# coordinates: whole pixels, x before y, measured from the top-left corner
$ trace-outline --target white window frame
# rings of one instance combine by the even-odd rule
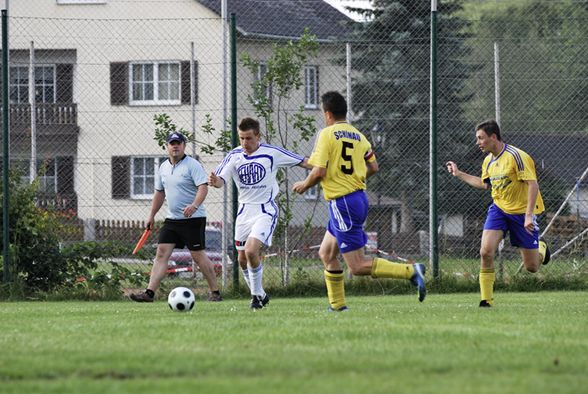
[[[309,109],[319,109],[318,100],[318,66],[308,65],[304,67],[304,79],[305,83],[304,87],[305,95],[305,101],[304,108]]]
[[[258,68],[257,66],[256,80],[257,82],[262,83],[263,79],[265,75],[268,71],[268,67],[266,63],[259,63]],[[272,89],[271,84],[268,84],[265,88],[265,98],[269,101],[267,102],[271,104],[272,100]]]
[[[180,61],[146,61],[142,62],[129,62],[129,104],[137,106],[158,105],[181,105],[181,90],[182,86],[181,73],[181,65]],[[178,87],[178,95],[177,99],[170,100],[168,99],[163,100],[159,99],[159,86],[160,82],[159,73],[159,65],[169,65],[174,64],[178,66],[178,77],[177,81]],[[143,81],[145,80],[135,81],[133,78],[133,68],[137,65],[151,65],[153,68],[153,81]],[[134,84],[152,84],[153,92],[153,100],[140,100],[134,99]]]
[[[36,64],[34,77],[35,81],[35,93],[40,88],[42,91],[42,100],[36,100],[36,103],[54,104],[56,102],[57,86],[56,66],[53,64]],[[10,66],[10,70],[11,74],[16,73],[20,74],[23,69],[26,73],[27,85],[19,83],[15,84],[11,83],[11,87],[16,86],[18,92],[26,91],[27,101],[20,101],[20,94],[17,93],[19,100],[14,101],[10,96],[10,103],[27,104],[30,102],[28,93],[29,87],[29,66],[21,64],[22,65],[14,65]],[[36,81],[36,74],[39,69],[44,69],[47,68],[51,68],[52,80],[52,84],[47,84],[43,83],[39,84]],[[46,86],[52,86],[54,92],[48,101],[44,94]]]
[[[57,194],[58,188],[58,176],[57,178],[58,171],[56,158],[48,158],[46,159],[37,159],[37,166],[36,164],[37,173],[33,177],[34,179],[38,179],[39,185],[38,192],[52,195]],[[17,163],[16,167],[22,169],[21,182],[23,184],[29,184],[31,180],[30,167],[30,158]],[[47,160],[50,160],[52,165],[46,167],[48,168],[52,168],[53,174],[48,176],[46,171],[39,175],[39,171],[43,169]],[[53,184],[53,188],[51,190],[47,190],[47,184],[50,179]]]
[[[108,0],[57,0],[57,4],[60,5],[76,5],[83,4],[106,4]]]
[[[304,198],[307,200],[316,200],[318,199],[320,195],[318,183],[307,190],[304,194]],[[307,169],[306,170],[306,175],[307,177],[311,170]]]
[[[146,188],[146,180],[151,174],[144,173],[140,175],[135,175],[135,160],[140,159],[144,160],[149,159],[154,159],[152,179],[153,177],[153,187],[155,184],[155,180],[160,162],[160,156],[130,156],[130,199],[151,199],[153,196],[153,192],[149,193],[135,193],[135,178],[139,177],[143,179],[143,185],[144,191]]]

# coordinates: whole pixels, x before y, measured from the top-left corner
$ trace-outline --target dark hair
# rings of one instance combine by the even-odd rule
[[[347,114],[347,104],[345,98],[338,92],[334,91],[330,91],[325,93],[321,96],[322,107],[324,112],[331,112],[336,119],[344,119]]]
[[[238,127],[240,131],[242,131],[253,130],[255,135],[259,135],[260,133],[260,122],[255,119],[248,117],[242,119]]]
[[[496,120],[491,119],[483,122],[477,125],[475,131],[482,130],[489,136],[493,134],[495,134],[497,138],[497,140],[501,141],[500,127],[496,121]]]

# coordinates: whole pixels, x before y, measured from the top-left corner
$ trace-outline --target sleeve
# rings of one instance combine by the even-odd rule
[[[235,156],[235,152],[230,152],[219,165],[215,170],[215,174],[223,179],[226,183],[231,177],[234,169],[233,162]]]
[[[162,163],[157,169],[155,176],[154,183],[154,189],[158,191],[164,191],[164,189],[161,178],[161,166],[164,164]]]
[[[487,155],[482,164],[481,178],[483,182],[487,182],[487,180],[489,180],[488,168],[490,160],[490,155]]]
[[[279,153],[275,155],[276,165],[278,167],[291,167],[300,164],[304,159],[304,157],[297,154],[281,148],[277,147],[276,148]]]
[[[366,144],[366,153],[364,156],[364,160],[369,163],[374,162],[376,159],[375,153],[373,151],[370,143],[367,139],[365,140]]]
[[[309,159],[309,163],[313,166],[317,167],[326,168],[328,163],[329,155],[329,142],[328,133],[323,129],[319,134],[315,142],[315,145],[312,153]]]
[[[522,162],[522,166],[519,165],[517,168],[517,179],[522,181],[537,180],[535,165],[533,160],[530,155],[525,152],[518,150]]]
[[[201,163],[196,160],[194,160],[191,172],[191,176],[196,186],[199,186],[203,184],[207,184],[207,179],[206,174],[203,167]]]

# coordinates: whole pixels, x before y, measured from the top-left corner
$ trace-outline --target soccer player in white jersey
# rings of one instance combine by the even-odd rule
[[[227,180],[231,179],[237,184],[239,208],[235,225],[235,244],[238,251],[238,259],[245,281],[250,289],[252,297],[250,307],[255,310],[262,308],[270,301],[262,286],[263,266],[260,260],[260,251],[263,245],[271,246],[273,233],[277,224],[279,212],[275,199],[280,190],[276,178],[277,172],[280,167],[291,167],[297,165],[310,169],[306,158],[282,148],[261,142],[260,126],[258,121],[249,117],[242,119],[238,127],[239,131],[240,147],[233,149],[209,177],[209,185],[218,188],[224,186]]]

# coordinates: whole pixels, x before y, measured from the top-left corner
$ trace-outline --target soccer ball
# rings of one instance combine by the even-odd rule
[[[170,292],[168,296],[168,305],[173,311],[182,312],[192,311],[195,303],[195,296],[193,292],[189,288],[183,287],[177,287]]]

